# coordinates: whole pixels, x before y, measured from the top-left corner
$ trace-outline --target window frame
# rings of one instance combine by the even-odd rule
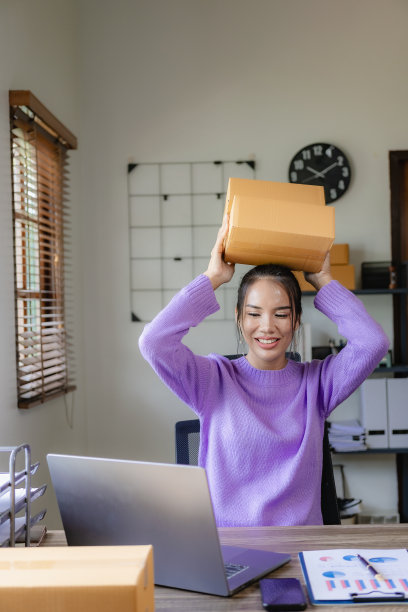
[[[68,181],[67,177],[68,151],[77,148],[77,139],[29,90],[9,90],[12,191],[13,237],[15,296],[16,357],[17,363],[17,407],[26,409],[75,390],[71,336],[68,326],[66,281],[67,263],[69,259],[69,211],[66,198]]]

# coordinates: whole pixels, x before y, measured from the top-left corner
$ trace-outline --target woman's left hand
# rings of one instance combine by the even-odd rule
[[[304,272],[304,276],[306,281],[312,284],[314,288],[318,291],[325,285],[329,283],[333,278],[331,274],[330,258],[330,254],[328,251],[322,265],[320,272],[312,273]]]

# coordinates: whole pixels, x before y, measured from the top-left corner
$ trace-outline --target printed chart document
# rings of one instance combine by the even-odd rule
[[[311,602],[315,605],[333,603],[345,604],[374,603],[408,603],[408,551],[404,549],[331,549],[329,550],[307,551],[299,552],[299,557],[306,584]]]

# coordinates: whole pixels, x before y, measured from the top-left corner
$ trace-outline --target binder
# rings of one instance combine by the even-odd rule
[[[327,550],[302,551],[298,554],[310,601],[313,605],[352,604],[382,604],[386,603],[401,604],[408,604],[408,551],[404,549],[331,549]]]
[[[408,448],[408,410],[407,406],[408,394],[408,378],[395,378],[393,379],[386,379],[387,383],[388,415],[389,448]]]
[[[380,378],[376,379],[368,379],[361,384],[360,405],[360,420],[365,429],[366,435],[366,444],[368,448],[388,448],[388,429],[387,406],[387,387],[385,378]]]

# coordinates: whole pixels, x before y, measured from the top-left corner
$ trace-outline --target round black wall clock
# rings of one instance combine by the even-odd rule
[[[289,166],[289,181],[292,183],[297,183],[323,186],[325,191],[325,199],[327,205],[339,199],[347,190],[349,186],[351,177],[351,172],[350,165],[346,156],[339,148],[333,145],[325,143],[316,143],[303,147],[292,159]]]

